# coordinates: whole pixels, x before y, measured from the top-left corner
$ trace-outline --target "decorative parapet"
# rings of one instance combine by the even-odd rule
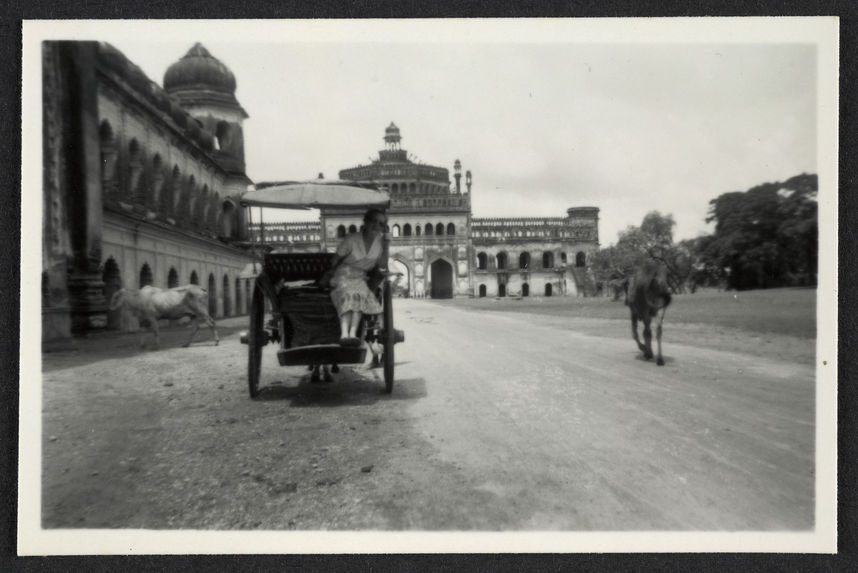
[[[547,240],[565,242],[598,242],[598,208],[585,208],[586,212],[576,212],[574,218],[572,214],[568,217],[524,217],[502,218],[471,218],[471,235],[475,244],[492,244],[502,242],[530,242]]]
[[[422,211],[426,210],[435,211],[454,211],[469,212],[471,208],[470,195],[463,195],[444,193],[446,194],[404,195],[393,195],[391,198],[391,212]]]
[[[369,165],[361,166],[346,169],[339,171],[339,178],[343,180],[359,181],[364,180],[381,180],[390,179],[403,180],[426,181],[445,184],[449,184],[449,171],[445,168],[434,166],[413,163],[407,160],[400,162],[386,162],[376,161]]]
[[[253,223],[248,225],[248,230],[250,235],[254,241],[259,242],[263,240],[267,243],[320,243],[322,239],[322,231],[320,222],[308,222]]]
[[[487,228],[506,227],[506,228],[513,227],[556,226],[563,226],[568,225],[569,221],[564,217],[517,217],[513,218],[472,218],[472,228],[475,229],[483,227]]]
[[[177,131],[186,136],[188,140],[194,143],[210,156],[214,150],[214,139],[212,135],[201,129],[199,122],[183,109],[179,102],[173,98],[159,85],[150,79],[137,65],[132,62],[120,51],[110,44],[102,42],[98,44],[98,61],[102,70],[111,74],[115,80],[120,80],[124,86],[141,100],[152,107],[160,118]]]

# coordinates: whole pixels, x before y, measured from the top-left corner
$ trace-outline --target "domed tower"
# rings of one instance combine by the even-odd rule
[[[406,151],[400,148],[401,137],[399,128],[392,122],[385,130],[385,134],[384,138],[385,144],[385,149],[380,151],[379,154],[381,161],[391,161],[395,162],[404,161],[408,161]]]
[[[163,85],[166,92],[178,101],[187,112],[202,124],[203,129],[214,137],[216,148],[216,155],[219,161],[228,171],[244,175],[245,165],[242,122],[249,116],[235,98],[236,82],[234,74],[220,61],[211,55],[203,45],[197,42],[181,59],[170,66],[165,73]]]

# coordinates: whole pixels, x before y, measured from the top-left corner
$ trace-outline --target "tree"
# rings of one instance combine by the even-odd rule
[[[691,272],[690,255],[685,249],[673,244],[673,230],[675,223],[672,215],[664,215],[657,211],[652,211],[645,216],[640,227],[631,226],[621,232],[616,245],[599,251],[594,258],[591,267],[597,280],[607,283],[617,291],[632,274],[636,268],[648,263],[656,263],[666,266],[668,284],[675,293],[685,291],[685,285]]]
[[[711,245],[714,240],[714,235],[702,235],[695,238],[681,241],[677,247],[682,252],[684,257],[683,261],[684,265],[683,271],[686,275],[686,286],[691,292],[695,292],[700,286],[713,287],[721,287],[725,279],[723,270],[715,259],[709,254]]]
[[[727,274],[728,288],[743,289],[816,284],[818,232],[817,175],[801,174],[783,182],[765,183],[743,192],[728,192],[711,201],[707,222],[715,222],[715,233],[706,247],[705,257],[724,269]]]

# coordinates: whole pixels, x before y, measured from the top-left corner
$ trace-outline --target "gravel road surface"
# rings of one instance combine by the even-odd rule
[[[204,330],[189,349],[178,348],[188,331],[175,326],[162,334],[162,350],[138,350],[135,335],[101,335],[75,343],[75,347],[43,354],[42,522],[45,528],[245,529],[306,530],[456,530],[659,531],[810,530],[814,525],[814,370],[811,362],[782,360],[756,350],[750,337],[745,351],[714,350],[690,338],[678,339],[667,318],[664,340],[665,367],[641,359],[624,321],[602,321],[598,335],[587,334],[556,317],[465,310],[448,301],[396,300],[396,326],[406,332],[406,342],[396,347],[396,382],[392,395],[384,395],[381,369],[344,367],[331,384],[312,384],[305,368],[279,368],[271,345],[263,350],[263,394],[251,401],[246,390],[246,349],[237,339],[246,317],[220,321],[222,343],[215,347]]]

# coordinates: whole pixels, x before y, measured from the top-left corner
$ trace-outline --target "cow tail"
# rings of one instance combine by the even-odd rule
[[[121,306],[123,302],[125,291],[124,289],[120,289],[116,292],[115,292],[111,298],[109,309],[110,311],[114,311]]]

